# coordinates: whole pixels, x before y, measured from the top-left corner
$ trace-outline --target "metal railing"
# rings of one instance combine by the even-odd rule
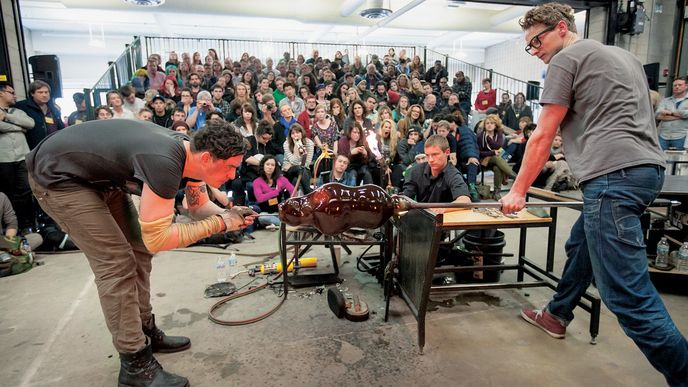
[[[533,113],[533,118],[535,122],[541,110],[541,106],[537,102],[541,93],[542,89],[538,81],[523,81],[494,71],[490,69],[486,69],[426,48],[425,59],[426,57],[426,71],[428,70],[428,66],[432,66],[436,60],[441,60],[448,72],[448,84],[452,85],[454,80],[454,76],[458,71],[462,71],[472,84],[472,90],[471,101],[475,101],[478,93],[482,88],[482,79],[491,79],[492,88],[497,90],[497,103],[499,104],[502,93],[508,93],[513,103],[516,93],[523,93],[526,97],[526,104],[530,106]]]
[[[416,55],[416,46],[402,46],[332,43],[319,43],[254,40],[211,39],[199,38],[155,37],[143,37],[146,56],[155,53],[164,55],[172,51],[177,52],[180,56],[183,51],[192,54],[197,51],[201,54],[203,62],[208,49],[212,48],[216,50],[220,59],[230,58],[234,61],[239,61],[243,53],[247,53],[260,59],[264,65],[267,57],[273,58],[275,64],[283,57],[283,53],[289,53],[291,59],[296,59],[297,55],[302,54],[308,60],[314,50],[318,50],[321,58],[334,58],[336,51],[349,55],[349,59],[353,62],[354,56],[360,56],[365,64],[372,54],[378,54],[381,60],[391,46],[398,54],[402,49],[406,50],[407,56],[412,57]]]
[[[114,61],[109,63],[109,67],[92,88],[82,90],[84,91],[88,117],[90,119],[94,119],[94,108],[100,105],[106,104],[105,96],[108,91],[117,89],[131,80],[136,69],[142,66],[144,57],[141,48],[141,41],[140,37],[136,37],[132,43],[127,45],[123,53]]]

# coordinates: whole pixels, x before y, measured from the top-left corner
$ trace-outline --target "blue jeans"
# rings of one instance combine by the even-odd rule
[[[555,295],[548,305],[546,310],[566,324],[574,318],[572,311],[594,278],[603,302],[614,313],[625,332],[636,344],[655,368],[663,374],[670,385],[686,386],[688,382],[688,343],[675,326],[649,277],[646,250],[639,217],[656,197],[663,184],[664,176],[663,168],[655,165],[642,165],[616,171],[582,183],[584,205],[582,214],[574,225],[565,247],[568,258]]]
[[[663,150],[668,150],[669,148],[684,149],[684,145],[685,143],[686,137],[681,138],[679,139],[671,140],[665,139],[660,136],[659,141],[660,145]]]

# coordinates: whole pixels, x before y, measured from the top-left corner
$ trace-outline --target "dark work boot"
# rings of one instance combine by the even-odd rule
[[[189,338],[182,336],[168,336],[155,325],[155,317],[153,314],[148,326],[143,326],[143,333],[150,338],[152,343],[152,352],[169,353],[178,352],[190,348],[191,344]]]
[[[146,347],[137,353],[120,353],[120,360],[121,366],[118,381],[118,387],[189,387],[188,379],[168,372],[164,371],[162,367],[152,355],[152,347],[149,341]]]

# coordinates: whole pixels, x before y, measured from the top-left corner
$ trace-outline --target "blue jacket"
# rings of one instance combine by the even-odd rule
[[[48,134],[43,112],[31,97],[16,103],[15,107],[23,111],[34,120],[35,124],[34,128],[28,130],[26,133],[27,142],[30,149],[34,149]],[[55,119],[58,130],[64,129],[64,124],[61,116],[61,112],[52,99],[48,101],[48,107],[51,112],[54,119]]]
[[[479,151],[476,134],[467,126],[463,125],[465,126],[461,126],[457,129],[460,137],[458,142],[457,157],[458,160],[465,160],[471,157],[479,158]]]

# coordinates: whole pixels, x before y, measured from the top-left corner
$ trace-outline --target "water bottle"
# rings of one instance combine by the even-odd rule
[[[227,275],[226,262],[224,258],[223,257],[219,257],[216,264],[216,268],[217,282],[219,283],[226,282],[227,280]]]
[[[680,249],[679,250],[677,256],[677,261],[676,266],[678,271],[681,272],[688,272],[688,242],[684,242]]]
[[[33,255],[31,247],[27,239],[23,238],[22,239],[21,246],[23,251],[27,254],[29,258],[29,262],[33,262],[34,260],[34,255]]]
[[[228,267],[229,277],[232,278],[238,274],[237,258],[234,252],[229,257],[227,263],[228,261]]]
[[[669,253],[670,247],[666,237],[662,237],[656,248],[656,257],[654,265],[657,268],[661,269],[665,269],[669,267]]]

